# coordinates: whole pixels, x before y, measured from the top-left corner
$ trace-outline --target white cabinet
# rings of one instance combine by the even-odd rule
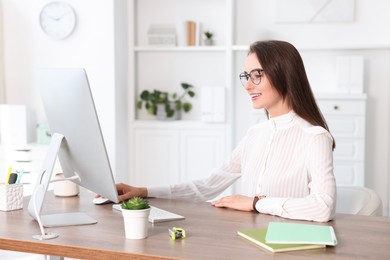
[[[366,110],[366,94],[345,95],[336,94],[338,95],[321,95],[317,97],[319,107],[323,113],[330,130],[336,141],[336,148],[334,151],[334,173],[336,177],[337,185],[364,186],[365,148],[365,132]]]
[[[179,178],[179,168],[180,158],[178,133],[178,129],[166,129],[146,127],[140,127],[135,129],[134,135],[135,137],[135,144],[132,148],[134,159],[134,170],[131,174],[132,182],[135,185],[168,185],[177,182]]]
[[[212,169],[221,165],[226,156],[226,139],[227,135],[225,129],[222,127],[217,127],[214,129],[183,129],[180,134],[180,147],[181,155],[180,172],[179,181],[187,181],[196,179],[205,178],[210,175]]]
[[[23,183],[23,195],[28,196],[32,195],[38,175],[42,169],[43,163],[46,157],[49,145],[38,144],[34,143],[29,143],[22,145],[0,145],[0,183],[4,183],[9,166],[12,166],[12,172],[19,172],[23,169],[24,174],[23,174],[21,183]],[[53,170],[53,175],[62,172],[61,166],[57,158]],[[53,189],[52,184],[48,188],[49,190]]]
[[[132,160],[130,179],[133,185],[143,186],[166,185],[178,183],[183,181],[192,180],[205,177],[209,175],[212,169],[220,165],[226,157],[226,142],[227,134],[224,126],[216,125],[212,126],[199,124],[198,122],[182,122],[178,121],[161,124],[157,122],[137,122],[134,127],[135,129],[134,134],[135,138],[134,145],[131,152],[134,156],[129,160]]]
[[[31,195],[35,184],[38,172],[40,171],[42,166],[43,160],[46,156],[47,146],[43,145],[28,144],[26,145],[20,145],[16,146],[10,145],[0,145],[0,174],[1,182],[4,182],[9,166],[12,166],[13,172],[19,171],[23,170],[24,174],[21,181],[24,184],[23,189],[24,196],[28,196]]]

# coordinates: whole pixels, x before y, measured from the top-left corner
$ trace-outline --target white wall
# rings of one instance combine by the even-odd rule
[[[388,45],[390,41],[390,34],[383,33],[384,28],[388,24],[390,19],[388,14],[390,9],[390,1],[384,0],[355,0],[355,20],[352,22],[332,22],[328,23],[324,22],[308,23],[275,23],[276,9],[276,1],[258,0],[236,0],[237,24],[237,31],[234,36],[234,42],[238,44],[244,44],[262,39],[271,39],[280,38],[287,39],[295,45],[299,47],[312,45],[328,47],[334,45],[340,45],[351,46],[356,44],[361,45]],[[250,21],[247,18],[255,18]]]
[[[0,103],[4,103],[5,102],[4,91],[4,72],[3,53],[3,26],[0,26]],[[0,3],[0,24],[3,24],[3,12],[1,2]]]
[[[71,0],[67,1],[75,10],[77,17],[77,27],[71,36],[62,40],[54,40],[44,34],[39,25],[39,15],[41,8],[50,0],[4,0],[1,1],[3,9],[3,42],[5,87],[5,102],[11,104],[24,104],[35,111],[37,122],[45,122],[45,117],[34,77],[34,70],[41,67],[84,67],[87,71],[97,110],[101,123],[102,129],[114,172],[117,164],[116,157],[117,149],[121,149],[126,145],[118,141],[116,131],[118,105],[123,105],[123,101],[116,104],[117,90],[125,88],[126,79],[116,69],[122,64],[116,63],[115,56],[122,47],[114,45],[116,35],[114,13],[114,4],[119,5],[125,2],[117,1],[97,0]],[[122,160],[122,165],[118,166],[121,171],[125,170],[126,161]],[[125,68],[126,62],[121,62]],[[123,20],[126,16],[121,16]]]

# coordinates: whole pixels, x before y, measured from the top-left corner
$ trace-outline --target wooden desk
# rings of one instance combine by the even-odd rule
[[[113,210],[111,205],[96,206],[92,204],[93,193],[83,192],[80,197],[66,198],[57,198],[51,192],[47,195],[44,213],[82,211],[97,219],[98,223],[94,225],[54,228],[47,228],[46,232],[58,233],[59,237],[52,240],[40,241],[32,238],[32,235],[40,234],[38,224],[30,218],[27,212],[28,198],[24,202],[25,209],[11,212],[0,212],[0,249],[10,250],[85,259],[127,259],[131,256],[135,259],[162,259],[173,258],[196,259],[269,259],[276,257],[283,259],[300,259],[304,257],[308,259],[390,259],[390,218],[382,217],[370,217],[338,214],[334,220],[324,225],[334,225],[339,244],[335,247],[302,251],[279,253],[273,254],[260,248],[237,236],[236,231],[241,228],[266,227],[269,221],[284,221],[299,222],[272,216],[211,207],[209,203],[192,203],[181,201],[174,201],[159,199],[151,199],[150,204],[186,216],[185,220],[174,221],[155,224],[149,226],[149,238],[142,240],[129,240],[125,238],[121,213]],[[184,228],[187,233],[187,238],[174,241],[169,238],[167,229],[174,226]]]

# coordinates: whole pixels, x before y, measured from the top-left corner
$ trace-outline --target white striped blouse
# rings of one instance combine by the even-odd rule
[[[292,219],[298,219],[325,222],[330,220],[334,217],[336,205],[336,186],[333,168],[332,138],[328,131],[318,126],[313,126],[292,111],[284,115],[270,119],[266,122],[260,123],[250,128],[244,138],[232,153],[229,159],[219,168],[213,171],[209,178],[179,184],[168,187],[148,187],[148,196],[153,197],[183,199],[203,201],[213,198],[222,192],[241,177],[241,190],[243,195],[251,196],[262,195],[267,196],[256,203],[256,209],[261,213],[270,214]]]

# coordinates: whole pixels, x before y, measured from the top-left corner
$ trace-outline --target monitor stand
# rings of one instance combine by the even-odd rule
[[[42,215],[41,217],[42,223],[44,227],[51,227],[70,226],[81,225],[92,224],[96,224],[97,222],[96,220],[84,213],[80,212],[74,212],[70,213],[62,213],[56,214]]]
[[[41,215],[41,211],[43,206],[46,193],[49,185],[51,181],[53,170],[60,146],[65,144],[64,143],[65,136],[60,134],[56,133],[52,135],[52,139],[41,171],[35,186],[33,193],[29,202],[28,209],[29,214],[37,221],[40,226],[48,227],[71,226],[77,225],[94,224],[98,222],[91,217],[84,213],[78,212],[65,213],[45,215]],[[69,180],[65,178],[64,180]]]

